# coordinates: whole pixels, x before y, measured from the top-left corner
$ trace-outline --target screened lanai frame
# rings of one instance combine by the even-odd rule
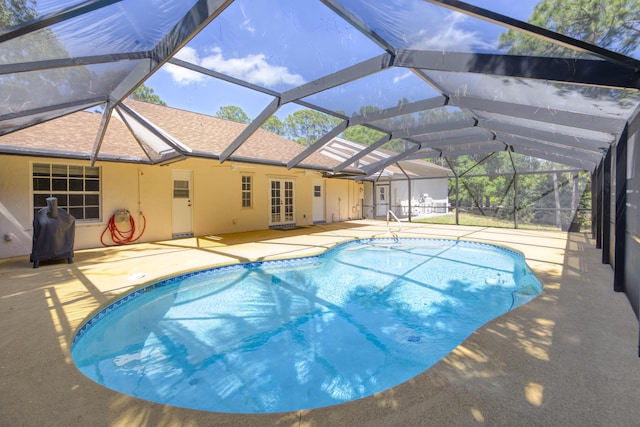
[[[491,10],[491,2],[480,0],[469,3],[452,0],[404,0],[390,3],[359,0],[286,1],[156,0],[40,1],[31,9],[32,19],[0,30],[0,82],[6,95],[0,102],[0,136],[86,108],[102,107],[102,120],[91,153],[63,152],[66,157],[88,158],[92,164],[101,160],[156,164],[177,161],[190,156],[207,157],[222,162],[238,159],[235,152],[271,117],[286,106],[314,111],[334,118],[334,126],[281,166],[322,169],[326,176],[373,180],[379,171],[402,160],[450,157],[462,154],[487,154],[504,150],[554,162],[593,173],[640,104],[639,52],[628,56],[542,28]],[[260,95],[262,105],[247,127],[220,152],[195,151],[162,130],[162,124],[152,124],[123,103],[129,94],[164,67],[178,68]],[[248,11],[268,7],[272,14],[261,19],[292,24],[269,29],[261,35],[270,45],[264,47],[264,57],[287,61],[290,80],[269,84],[215,64],[199,60],[195,42],[206,38],[212,46],[241,46],[235,19],[241,15],[256,21],[260,18]],[[517,55],[501,52],[495,41],[488,38],[445,43],[439,33],[442,24],[427,27],[424,23],[448,20],[489,35],[507,29],[532,36],[553,48],[553,57]],[[358,154],[331,167],[309,164],[308,157],[353,126],[365,126],[385,135]],[[133,159],[101,155],[102,142],[114,112],[125,122],[146,156]],[[390,140],[403,140],[402,151],[353,172],[355,163],[370,151],[387,147]],[[325,42],[329,47],[319,59],[317,52],[278,46],[273,42],[284,36],[291,38],[300,33],[318,50]],[[61,154],[54,150],[2,146],[0,138],[0,153]],[[314,38],[308,28],[318,21],[331,28],[320,31],[327,41]],[[311,63],[309,75],[299,73],[305,62]],[[340,39],[357,40],[357,50]],[[434,123],[429,111],[443,116]],[[265,161],[243,157],[243,161]],[[328,37],[335,32],[341,39]]]
[[[626,253],[638,257],[636,204],[627,202],[627,184],[632,186],[629,197],[636,197],[638,184],[626,174],[635,172],[634,152],[627,154],[627,138],[638,138],[640,123],[640,48],[622,53],[625,39],[602,47],[587,34],[581,39],[526,22],[533,11],[533,2],[494,2],[490,0],[303,0],[39,0],[35,3],[27,0],[25,13],[0,18],[0,154],[81,159],[92,165],[99,161],[162,165],[194,156],[219,162],[240,161],[322,171],[325,177],[376,181],[388,166],[419,158],[447,164],[467,154],[480,160],[501,153],[540,159],[560,166],[548,174],[585,172],[591,179],[596,246],[602,249],[603,261],[614,266],[614,290],[627,292],[637,316],[640,290],[629,278],[638,277],[636,263],[625,261]],[[143,82],[158,90],[155,79],[169,72],[189,73],[256,96],[243,103],[252,121],[220,151],[195,150],[127,106],[126,100]],[[237,155],[239,150],[270,117],[292,110],[310,110],[332,119],[333,126],[284,162]],[[101,118],[91,150],[47,145],[10,145],[2,138],[22,129],[81,111],[100,111]],[[310,160],[330,141],[359,125],[384,135],[353,156],[329,166]],[[106,152],[103,142],[112,120],[123,120],[131,133],[136,155]],[[510,52],[499,41],[505,31],[532,37],[541,50]],[[392,150],[381,161],[358,168],[358,161],[373,150]],[[212,115],[213,111],[200,111],[197,101],[172,106]],[[264,80],[264,66],[279,71],[279,81]],[[255,71],[230,67],[250,58]],[[513,180],[530,173],[513,167]],[[217,96],[193,90],[194,96],[211,99]],[[449,115],[451,120],[429,121],[428,117]],[[513,6],[527,3],[530,9],[518,10]],[[629,19],[632,26],[640,22],[640,15]],[[453,180],[461,175],[452,168]]]

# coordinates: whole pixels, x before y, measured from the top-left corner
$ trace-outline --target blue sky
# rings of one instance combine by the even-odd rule
[[[236,0],[176,56],[181,59],[227,74],[276,91],[283,91],[384,53],[382,49],[318,1],[284,0]],[[507,29],[418,0],[368,1],[344,0],[344,6],[364,17],[368,24],[397,47],[468,52],[497,51],[497,38]],[[171,65],[166,65],[146,82],[169,106],[214,115],[222,106],[235,105],[240,107],[253,119],[272,99],[268,96]],[[315,97],[329,108],[352,113],[364,105],[374,105],[384,108],[394,105],[401,98],[415,100],[438,95],[435,91],[420,82],[409,70],[393,69]],[[468,3],[523,20],[530,16],[537,1],[529,0],[473,0]],[[277,114],[282,118],[294,110],[296,106],[284,106]]]

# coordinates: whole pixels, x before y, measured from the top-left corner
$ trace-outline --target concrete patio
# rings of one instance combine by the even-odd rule
[[[77,251],[74,265],[63,262],[45,263],[33,270],[27,256],[0,260],[0,425],[7,426],[431,426],[637,426],[640,419],[640,360],[637,355],[638,322],[624,294],[612,291],[613,275],[610,266],[600,264],[601,254],[588,234],[404,223],[398,236],[410,236],[479,240],[511,247],[524,253],[530,266],[544,284],[544,292],[533,301],[486,324],[434,367],[401,385],[367,398],[332,407],[287,413],[259,415],[237,415],[195,411],[147,402],[106,389],[81,375],[70,358],[69,347],[77,328],[93,311],[119,295],[152,280],[203,267],[246,261],[315,254],[347,239],[388,235],[386,222],[364,220],[315,226],[294,230],[271,230]]]

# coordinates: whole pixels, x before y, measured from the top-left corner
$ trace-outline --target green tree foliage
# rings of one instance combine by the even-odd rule
[[[439,108],[422,111],[418,113],[418,121],[419,125],[423,125],[456,121],[471,120],[469,116],[460,110],[453,108],[441,107]]]
[[[337,118],[314,110],[307,109],[303,110],[299,110],[287,116],[284,122],[286,135],[291,139],[305,146],[309,146],[336,126],[342,121]]]
[[[285,126],[284,122],[280,120],[277,116],[271,116],[265,121],[261,127],[266,130],[279,135],[284,136],[285,134]]]
[[[542,0],[535,8],[528,22],[534,25],[554,31],[564,35],[624,54],[632,53],[640,44],[640,0]],[[546,56],[579,56],[579,53],[513,30],[510,30],[500,36],[499,46],[508,50],[509,54],[522,54]]]
[[[343,132],[342,137],[348,140],[356,142],[367,145],[371,145],[387,134],[368,127],[360,125],[356,125],[348,128]]]
[[[566,170],[567,167],[531,157],[503,151],[489,155],[468,155],[449,158],[455,172],[460,176],[458,205],[462,211],[510,221],[514,221],[514,210],[517,210],[519,225],[534,224],[567,227],[575,219],[586,223],[584,219],[588,217],[591,204],[589,173],[561,172],[551,173],[555,169]],[[455,204],[455,179],[450,179],[449,184],[449,196],[451,204]],[[515,189],[517,184],[517,202]],[[582,209],[576,213],[577,208]]]
[[[358,125],[347,128],[342,134],[341,137],[345,139],[367,145],[371,145],[385,135],[385,133],[376,130],[362,125]],[[368,114],[378,112],[380,109],[374,106],[364,106],[359,109],[359,111],[353,115],[365,116]]]
[[[0,28],[4,29],[18,25],[22,23],[27,22],[37,17],[36,0],[3,0],[0,4]]]
[[[228,120],[246,124],[250,123],[252,121],[249,117],[241,108],[236,106],[231,105],[221,107],[216,114],[216,117]]]
[[[640,47],[640,0],[542,0],[535,8],[528,22],[534,25],[623,54],[630,54]],[[588,174],[581,174],[577,177],[570,173],[560,173],[522,177],[518,184],[520,200],[518,208],[522,215],[532,220],[557,224],[566,223],[579,203],[588,207],[591,203],[591,195],[589,191],[585,191],[582,197],[577,193],[588,186],[589,178]],[[499,45],[511,54],[519,54],[558,57],[581,57],[581,53],[510,29],[499,37]],[[617,98],[621,103],[627,97],[627,93],[610,91],[606,88],[585,87],[580,90],[584,96],[595,96],[605,95]],[[542,169],[555,169],[555,164],[542,161],[537,161]]]
[[[165,106],[167,105],[154,91],[153,89],[143,84],[141,84],[130,96],[130,98],[141,101],[154,104]]]

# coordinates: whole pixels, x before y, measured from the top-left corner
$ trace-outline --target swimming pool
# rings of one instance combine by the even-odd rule
[[[298,410],[332,405],[372,395],[409,380],[439,361],[484,323],[534,298],[543,288],[518,252],[484,243],[426,239],[365,239],[342,244],[317,257],[239,264],[190,273],[149,284],[113,302],[91,317],[79,330],[72,343],[72,356],[77,367],[89,378],[113,390],[154,402],[208,411],[239,413],[262,413]]]

